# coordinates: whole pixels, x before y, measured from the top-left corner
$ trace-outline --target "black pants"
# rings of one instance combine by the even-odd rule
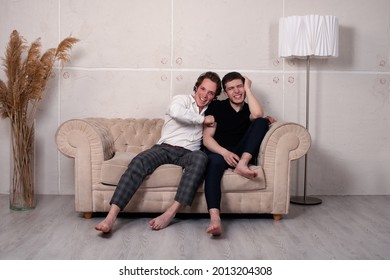
[[[205,179],[205,195],[208,209],[215,208],[220,209],[221,193],[221,179],[226,169],[230,167],[221,155],[207,150],[205,151],[208,156],[208,161]],[[267,119],[259,118],[254,120],[244,136],[238,145],[233,147],[224,147],[241,157],[244,152],[250,153],[252,156],[251,164],[256,164],[260,146],[263,139],[269,128],[269,123]]]

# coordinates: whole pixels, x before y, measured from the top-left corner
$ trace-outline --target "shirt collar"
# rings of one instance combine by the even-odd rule
[[[194,94],[191,94],[190,97],[191,97],[191,101],[193,108],[196,108],[197,112],[199,112],[199,108],[196,102]],[[202,110],[199,114],[202,115],[204,115],[204,113],[208,107],[208,105],[207,105],[205,106],[204,106]]]

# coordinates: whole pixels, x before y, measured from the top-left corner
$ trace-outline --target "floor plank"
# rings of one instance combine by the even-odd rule
[[[231,215],[223,217],[224,236],[220,238],[213,238],[205,233],[209,218],[204,215],[179,215],[171,226],[161,231],[151,231],[147,223],[155,215],[121,215],[117,221],[114,231],[110,234],[104,235],[93,229],[95,225],[102,220],[105,215],[96,215],[91,219],[85,219],[74,211],[74,196],[38,195],[36,209],[28,211],[14,211],[9,209],[8,195],[0,195],[0,259],[27,260],[31,259],[90,260],[115,260],[128,259],[139,260],[146,259],[150,260],[165,259],[200,260],[233,259],[306,260],[310,259],[319,260],[375,260],[390,259],[390,196],[322,196],[323,204],[314,206],[291,205],[290,213],[277,222],[268,215]]]

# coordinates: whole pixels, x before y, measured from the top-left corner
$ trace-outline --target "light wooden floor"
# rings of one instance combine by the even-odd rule
[[[74,212],[73,196],[38,196],[36,209],[22,212],[9,210],[8,195],[0,195],[0,259],[13,259],[20,260],[31,259],[90,260],[123,259],[182,259],[186,260],[195,259],[266,259],[271,260],[312,259],[321,260],[336,259],[340,260],[351,259],[375,260],[390,259],[390,196],[324,196],[322,205],[312,206],[291,205],[290,213],[277,223],[267,216],[232,216],[224,217],[224,238],[212,238],[204,233],[208,223],[207,216],[179,216],[171,226],[161,231],[151,231],[146,223],[152,216],[141,216],[127,215],[119,217],[113,234],[103,235],[93,229],[95,224],[102,220],[103,216],[96,216],[89,220],[83,219],[79,214]]]

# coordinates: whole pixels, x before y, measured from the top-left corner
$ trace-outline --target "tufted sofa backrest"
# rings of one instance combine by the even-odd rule
[[[161,134],[161,130],[164,123],[164,119],[148,119],[145,118],[141,119],[115,119],[112,124],[108,126],[112,133],[114,140],[115,150],[122,152],[129,152],[138,153],[147,149],[153,146],[159,139]]]

